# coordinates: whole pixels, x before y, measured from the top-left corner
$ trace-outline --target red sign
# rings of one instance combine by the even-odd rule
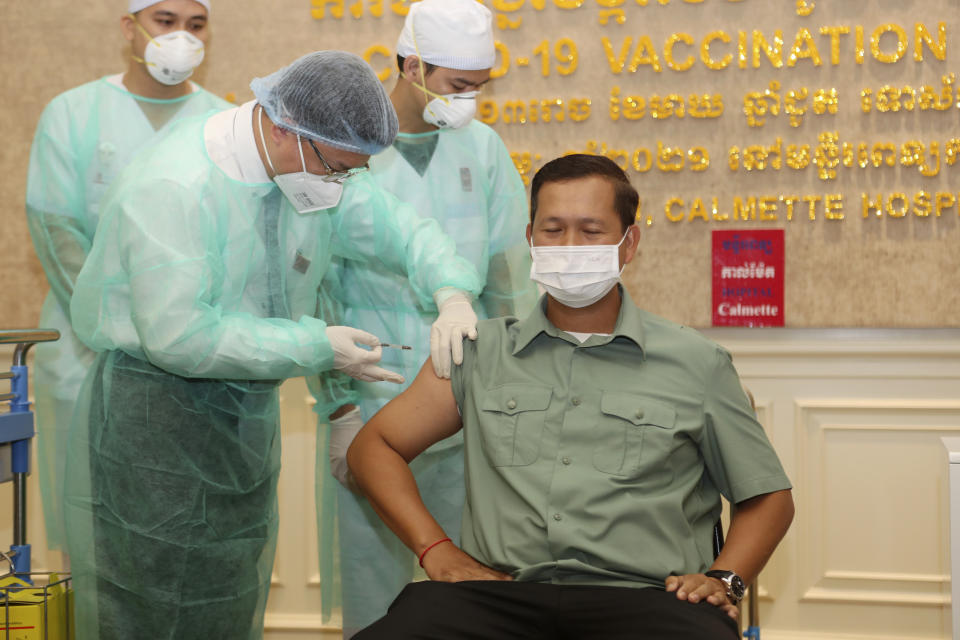
[[[770,230],[713,230],[712,265],[712,282],[713,286],[712,313],[714,326],[747,326],[751,327],[784,326],[784,233],[782,229]]]

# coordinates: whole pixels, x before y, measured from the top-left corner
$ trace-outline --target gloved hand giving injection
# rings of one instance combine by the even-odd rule
[[[401,375],[375,365],[381,360],[382,351],[380,339],[372,334],[349,326],[328,326],[325,331],[334,352],[334,368],[343,372],[356,379],[368,382],[385,381],[401,384],[405,381]],[[369,346],[369,350],[362,348],[357,344]]]

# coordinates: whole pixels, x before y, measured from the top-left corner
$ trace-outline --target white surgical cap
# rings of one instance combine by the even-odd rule
[[[129,13],[136,13],[162,1],[163,0],[129,0]],[[210,4],[210,0],[194,0],[205,7],[209,13],[211,9]]]
[[[496,54],[492,29],[492,16],[489,10],[474,0],[422,0],[411,5],[397,44],[397,54],[402,57],[417,55],[425,62],[442,67],[463,70],[479,70],[492,68],[495,64]]]

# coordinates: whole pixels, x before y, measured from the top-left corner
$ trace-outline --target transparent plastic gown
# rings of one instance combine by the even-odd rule
[[[34,389],[37,420],[38,473],[44,511],[48,548],[65,549],[62,512],[66,438],[81,385],[95,355],[74,335],[69,318],[69,306],[76,278],[91,246],[98,221],[100,201],[107,187],[138,150],[182,118],[228,108],[233,105],[198,87],[189,95],[169,100],[155,100],[134,95],[119,85],[120,75],[83,84],[52,99],[41,116],[31,150],[27,187],[26,210],[30,232],[50,287],[41,311],[39,326],[59,329],[61,340],[35,347]]]
[[[399,135],[393,146],[371,159],[371,173],[377,184],[411,204],[420,215],[435,219],[456,243],[458,253],[475,265],[486,285],[474,305],[478,317],[525,314],[537,300],[537,290],[529,278],[530,258],[525,239],[528,211],[523,184],[502,141],[492,129],[477,120],[460,129]],[[430,352],[430,326],[435,317],[420,308],[414,288],[380,262],[363,263],[339,260],[323,285],[329,297],[342,300],[342,322],[372,332],[386,342],[413,346],[413,350],[383,349],[383,366],[401,373],[406,379],[404,386],[349,381],[349,391],[329,376],[321,376],[322,393],[316,393],[316,381],[311,386],[318,401],[318,448],[328,439],[327,417],[331,410],[347,402],[358,403],[365,421],[411,383]],[[342,596],[345,639],[382,616],[392,600],[413,575],[415,560],[409,550],[393,535],[362,498],[345,489],[327,474],[318,479],[320,548],[325,603],[334,603]],[[464,497],[462,439],[459,434],[431,448],[413,463],[421,495],[448,534],[457,539]],[[331,593],[337,583],[331,548],[331,521],[339,520],[339,561],[341,594]]]
[[[435,223],[424,221],[362,174],[349,182],[337,208],[298,216],[272,183],[248,184],[229,179],[206,155],[202,118],[186,120],[126,168],[104,201],[103,217],[89,257],[77,281],[70,311],[79,338],[101,353],[81,395],[82,404],[71,427],[66,512],[77,595],[78,638],[260,638],[276,535],[276,482],[279,469],[278,384],[287,377],[317,374],[332,367],[333,356],[318,309],[318,287],[333,255],[363,262],[374,258],[409,277],[420,304],[431,305],[431,292],[448,285],[476,294],[481,287],[475,268],[455,254],[455,245]]]

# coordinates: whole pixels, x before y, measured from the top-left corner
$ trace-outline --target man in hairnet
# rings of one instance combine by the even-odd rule
[[[37,346],[35,354],[35,387],[38,439],[39,474],[48,547],[65,550],[62,507],[66,437],[80,387],[95,355],[76,338],[70,323],[69,307],[76,277],[90,249],[97,226],[101,199],[108,186],[138,150],[181,118],[232,107],[188,79],[202,61],[208,34],[209,0],[129,0],[128,13],[121,18],[122,33],[131,46],[127,71],[78,86],[52,99],[41,115],[31,151],[27,186],[26,211],[31,235],[50,287],[41,312],[39,326],[59,329],[61,340]]]
[[[450,345],[476,333],[470,298],[482,288],[475,268],[455,254],[455,245],[432,220],[423,219],[374,184],[365,168],[369,156],[390,145],[397,132],[397,117],[376,75],[360,57],[338,51],[315,52],[250,85],[257,100],[212,116],[186,120],[132,161],[105,197],[101,226],[77,282],[71,305],[73,323],[79,337],[99,354],[86,380],[70,441],[66,513],[77,595],[78,638],[233,639],[260,638],[277,532],[276,482],[280,466],[277,384],[287,377],[315,375],[333,367],[359,379],[402,382],[402,377],[377,366],[382,352],[378,336],[317,320],[318,288],[332,256],[362,261],[374,259],[407,276],[422,306],[439,305],[437,357],[449,357]]]
[[[420,215],[435,219],[457,243],[458,253],[477,267],[485,286],[473,307],[479,317],[525,314],[538,297],[529,276],[529,251],[522,239],[527,217],[523,183],[501,139],[490,127],[474,119],[479,91],[488,83],[496,57],[490,11],[475,0],[423,0],[412,5],[396,45],[400,76],[390,96],[398,115],[400,132],[390,148],[370,160],[371,176],[380,186],[413,205]],[[375,382],[352,381],[355,403],[333,413],[329,435],[329,465],[340,484],[320,480],[319,524],[322,557],[332,552],[327,548],[333,513],[338,513],[344,638],[382,617],[390,603],[413,576],[414,563],[407,549],[386,527],[362,496],[350,490],[345,459],[346,449],[366,420],[406,387]],[[427,355],[432,317],[418,304],[415,289],[383,264],[340,261],[325,284],[344,302],[344,323],[370,331],[388,342],[412,346],[411,350],[385,350],[382,363],[412,381]],[[456,539],[464,501],[462,434],[439,443],[417,460],[416,474],[420,493],[451,535]],[[317,395],[318,431],[322,444],[329,410],[323,391]],[[322,565],[325,588],[334,582],[329,554]],[[440,377],[450,377],[449,360],[435,370]]]

